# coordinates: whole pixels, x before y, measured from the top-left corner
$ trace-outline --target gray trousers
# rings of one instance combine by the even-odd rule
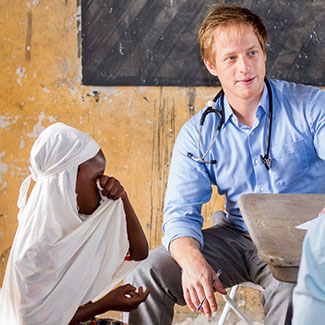
[[[207,261],[214,270],[222,269],[220,280],[225,288],[244,282],[250,281],[260,285],[264,288],[262,302],[265,314],[265,325],[274,325],[291,324],[292,310],[291,296],[294,284],[277,281],[271,274],[267,265],[258,258],[256,248],[247,232],[238,230],[231,224],[224,220],[220,221],[217,225],[203,230],[204,246],[202,253]],[[185,305],[181,283],[181,269],[165,248],[159,247],[150,252],[149,257],[139,265],[125,281],[137,287],[151,288],[151,292],[145,302],[139,305],[137,309],[129,313],[124,313],[124,320],[133,325],[163,325],[172,324],[174,309],[174,304]]]

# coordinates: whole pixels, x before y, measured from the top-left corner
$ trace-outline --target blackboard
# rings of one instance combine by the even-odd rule
[[[209,74],[202,61],[197,43],[197,32],[211,5],[221,1],[201,0],[81,0],[82,24],[82,81],[84,85],[103,86],[116,86],[120,85],[133,86],[218,86],[218,80]],[[325,0],[241,0],[233,1],[229,0],[222,3],[236,3],[250,9],[262,18],[269,34],[267,53],[267,77],[325,87],[325,48],[324,44],[325,34]]]

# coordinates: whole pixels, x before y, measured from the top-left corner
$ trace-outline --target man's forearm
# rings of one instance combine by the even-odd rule
[[[201,260],[201,259],[205,261],[200,251],[200,243],[195,239],[191,237],[181,237],[174,240],[170,243],[169,250],[171,255],[179,265],[182,269],[189,263],[195,259],[196,261]]]

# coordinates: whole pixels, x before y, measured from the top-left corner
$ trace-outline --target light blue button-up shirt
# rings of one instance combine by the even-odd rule
[[[219,195],[225,194],[227,218],[240,229],[247,230],[237,203],[239,196],[245,193],[325,193],[325,93],[317,88],[276,80],[270,80],[273,97],[273,108],[272,129],[270,147],[271,167],[269,172],[260,159],[260,155],[264,156],[266,149],[269,109],[268,91],[265,86],[256,114],[256,118],[251,128],[240,123],[230,107],[226,97],[224,99],[224,122],[215,142],[205,160],[216,160],[217,164],[204,164],[194,161],[186,155],[190,151],[196,158],[197,152],[198,136],[200,119],[204,109],[190,119],[182,128],[176,140],[173,152],[165,200],[163,231],[163,244],[167,249],[171,241],[179,237],[189,236],[198,240],[203,248],[203,240],[201,230],[203,223],[201,212],[202,205],[210,200],[212,191],[212,185],[217,185]],[[202,156],[213,140],[218,125],[219,119],[216,114],[212,113],[206,117],[201,136],[200,150]],[[215,106],[220,110],[220,99]]]
[[[325,214],[322,214],[318,219],[317,223],[313,225],[311,229],[308,230],[304,240],[302,257],[299,270],[297,285],[294,290],[293,299],[293,316],[292,325],[304,325],[308,324],[317,325],[325,324],[325,242],[324,238],[325,232]]]

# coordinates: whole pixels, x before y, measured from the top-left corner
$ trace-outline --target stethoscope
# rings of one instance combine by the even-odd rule
[[[188,157],[197,162],[208,164],[216,164],[217,162],[216,160],[212,160],[206,161],[205,158],[211,149],[219,133],[224,121],[224,92],[222,88],[212,101],[208,101],[207,108],[203,113],[201,117],[200,122],[198,141],[197,150],[198,154],[198,158],[195,158],[192,153],[188,152],[187,155]],[[201,134],[204,123],[206,116],[210,113],[215,113],[219,117],[219,121],[216,133],[210,145],[205,153],[201,157],[200,150]],[[263,157],[261,154],[260,157],[267,170],[270,170],[272,160],[270,156],[270,144],[272,123],[273,101],[272,96],[272,92],[270,84],[267,78],[265,78],[265,83],[267,87],[269,98],[269,106],[268,129],[267,136],[266,151]],[[221,112],[215,108],[215,104],[220,97]]]

